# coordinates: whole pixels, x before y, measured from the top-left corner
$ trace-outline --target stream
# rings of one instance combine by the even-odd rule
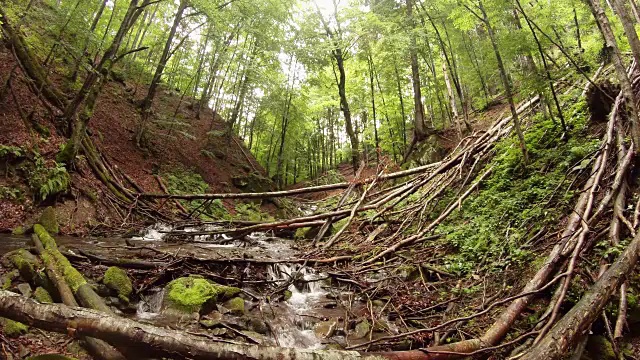
[[[153,286],[133,298],[131,304],[120,314],[135,320],[159,326],[201,332],[205,330],[217,336],[267,345],[303,348],[338,348],[364,342],[376,337],[398,333],[395,323],[386,318],[370,326],[370,314],[374,309],[356,294],[343,288],[332,285],[328,276],[302,264],[274,263],[249,265],[243,271],[251,278],[259,278],[266,286],[243,284],[243,291],[252,296],[244,296],[245,310],[243,315],[227,313],[221,306],[209,314],[198,317],[178,320],[164,312],[165,291],[162,286]],[[210,259],[247,258],[281,260],[296,258],[300,252],[295,241],[273,237],[268,233],[254,233],[241,240],[232,240],[226,235],[193,235],[190,241],[175,242],[166,233],[172,230],[171,225],[155,224],[139,235],[126,240],[129,246],[150,248],[173,254],[186,255]],[[137,250],[125,247],[123,238],[84,238],[57,236],[56,240],[61,250],[73,254],[87,252],[107,258],[136,256]],[[0,255],[27,246],[28,237],[1,234],[0,239]],[[215,230],[214,226],[207,225],[200,227],[181,228],[185,233]],[[202,325],[212,318],[223,327],[214,328]],[[274,289],[284,290],[284,301],[281,294],[273,293]],[[383,310],[378,307],[374,310],[380,315]],[[226,240],[218,245],[218,240]]]

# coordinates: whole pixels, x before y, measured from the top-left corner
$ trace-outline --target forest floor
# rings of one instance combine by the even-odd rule
[[[137,86],[124,82],[110,81],[100,97],[89,127],[89,132],[93,140],[112,166],[127,175],[145,192],[162,192],[155,175],[160,175],[167,181],[165,174],[186,173],[199,175],[208,186],[206,192],[238,192],[251,190],[237,187],[233,178],[241,178],[253,173],[264,176],[264,170],[237,136],[222,142],[208,135],[211,131],[220,133],[225,130],[225,122],[209,108],[203,109],[198,120],[192,105],[192,99],[186,98],[181,102],[180,95],[162,88],[154,104],[153,112],[157,119],[180,124],[174,128],[163,125],[162,121],[154,122],[148,127],[143,149],[137,147],[133,139],[140,116],[134,102],[144,94],[134,92]],[[0,108],[0,146],[15,146],[25,149],[28,153],[36,153],[50,165],[65,138],[57,133],[47,114],[39,105],[36,97],[30,92],[20,75],[12,81],[11,91]],[[101,226],[112,229],[121,223],[120,217],[105,198],[105,187],[93,175],[85,163],[80,162],[78,171],[72,174],[72,191],[59,197],[57,207],[62,225],[61,233],[80,234]],[[0,165],[0,188],[19,189],[19,196],[0,196],[0,232],[9,232],[18,226],[37,217],[44,207],[34,201],[35,194],[29,187],[27,175],[17,170],[8,162]],[[3,85],[16,64],[12,55],[3,47],[0,51],[0,80]],[[228,211],[234,213],[234,201],[224,201]],[[43,135],[33,131],[34,124],[45,129]],[[263,211],[274,212],[274,206],[265,206]],[[27,116],[29,121],[22,119],[20,112]],[[33,155],[26,156],[33,161]]]

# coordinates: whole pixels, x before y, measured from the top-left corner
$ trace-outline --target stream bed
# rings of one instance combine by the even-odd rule
[[[154,260],[158,253],[173,254],[176,259],[187,256],[202,259],[215,259],[223,263],[215,268],[190,267],[186,269],[180,268],[180,274],[172,275],[170,265],[159,273],[154,270],[128,270],[129,276],[135,279],[134,289],[145,283],[144,291],[132,296],[131,304],[124,304],[112,297],[106,297],[107,302],[123,316],[142,322],[164,327],[203,333],[211,336],[258,344],[303,348],[341,348],[399,332],[396,324],[383,314],[384,304],[367,301],[350,289],[336,285],[327,274],[298,263],[287,263],[282,260],[299,258],[300,250],[296,241],[274,237],[267,233],[254,233],[237,241],[225,235],[192,235],[189,241],[176,241],[167,235],[173,228],[162,223],[148,227],[142,234],[131,238],[84,238],[56,236],[59,247],[74,263],[80,264],[78,269],[98,284],[107,266],[92,261],[93,266],[72,257],[90,254],[98,258],[119,259],[146,256],[145,260]],[[179,317],[166,310],[166,284],[177,276],[189,276],[192,269],[197,276],[219,282],[221,278],[231,279],[244,278],[240,283],[230,284],[242,288],[243,311],[230,311],[218,303],[213,310]],[[0,235],[0,255],[28,246],[28,237]],[[215,227],[206,226],[181,228],[185,233],[211,231]],[[224,264],[224,259],[255,259],[264,261]],[[150,279],[154,279],[153,285],[146,284]]]

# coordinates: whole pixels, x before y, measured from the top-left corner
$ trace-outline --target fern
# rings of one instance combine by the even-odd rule
[[[48,166],[44,158],[39,154],[35,152],[34,166],[29,171],[29,185],[33,191],[37,193],[40,200],[44,200],[51,196],[68,191],[71,182],[70,177],[63,165],[54,161],[52,166]]]

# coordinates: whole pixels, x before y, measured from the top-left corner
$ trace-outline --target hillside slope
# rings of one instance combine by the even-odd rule
[[[270,186],[263,169],[240,139],[219,136],[225,129],[224,120],[219,116],[215,117],[211,109],[203,109],[198,120],[188,98],[182,99],[169,91],[162,90],[155,101],[154,118],[166,120],[149,123],[144,149],[137,147],[133,139],[140,117],[133,94],[133,83],[110,81],[101,95],[89,127],[89,134],[109,164],[130,178],[143,192],[163,192],[155,176],[160,174],[166,184],[166,175],[174,173],[199,175],[208,186],[207,191],[224,192],[250,191],[240,180],[244,177],[251,176]],[[106,189],[96,178],[82,159],[71,176],[71,191],[43,202],[38,199],[37,191],[29,184],[28,175],[36,171],[33,165],[41,158],[46,169],[54,165],[54,158],[65,138],[57,133],[49,115],[26,85],[25,79],[17,67],[8,87],[7,82],[16,64],[10,52],[3,48],[0,52],[0,79],[6,91],[0,107],[0,148],[21,148],[23,153],[19,156],[3,155],[0,178],[0,211],[5,215],[0,221],[0,232],[6,232],[36,216],[41,210],[42,205],[52,205],[57,201],[64,232],[83,232],[86,225],[120,225],[123,221],[106,198]],[[144,96],[144,86],[139,86],[137,97]],[[166,119],[182,125],[168,126]],[[233,212],[233,204],[227,201],[226,207]]]

